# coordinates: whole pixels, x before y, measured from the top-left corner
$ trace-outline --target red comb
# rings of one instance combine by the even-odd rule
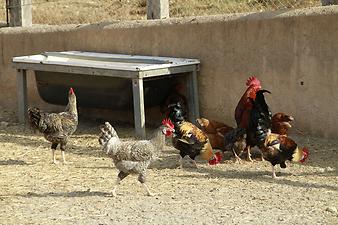
[[[162,124],[169,127],[173,129],[174,127],[174,126],[171,120],[169,119],[163,119],[162,122]]]
[[[209,165],[216,165],[220,163],[222,159],[222,156],[220,152],[216,152],[213,159],[211,160],[209,160]]]
[[[74,94],[74,91],[72,87],[71,87],[69,91],[70,94]]]
[[[299,161],[302,163],[304,163],[307,159],[309,155],[309,151],[308,148],[305,147],[301,150],[303,151],[303,156],[301,160]]]
[[[246,84],[248,86],[252,86],[252,85],[256,86],[260,86],[261,84],[261,83],[255,76],[251,76],[247,79]]]

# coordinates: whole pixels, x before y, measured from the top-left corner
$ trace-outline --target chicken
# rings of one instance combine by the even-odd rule
[[[182,108],[179,103],[170,107],[169,117],[170,121],[173,121],[175,130],[172,136],[172,142],[174,147],[180,151],[180,168],[182,168],[182,160],[185,156],[189,156],[193,161],[195,166],[197,167],[195,160],[195,156],[201,156],[201,159],[208,160],[210,165],[214,165],[219,163],[222,158],[220,151],[214,154],[209,140],[206,134],[201,131],[198,127],[191,123],[185,120],[183,116]]]
[[[182,83],[180,82],[179,82],[175,84],[169,89],[169,92],[166,98],[161,106],[161,113],[167,118],[170,111],[170,106],[173,104],[179,103],[181,105],[184,112],[184,113],[185,120],[188,114],[188,104],[186,96],[184,94],[184,87]]]
[[[221,122],[220,122],[213,120],[209,120],[205,118],[200,118],[196,120],[201,129],[208,137],[211,145],[213,149],[220,149],[224,151],[225,146],[224,145],[224,135],[228,132],[235,128],[233,128],[227,125]]]
[[[78,123],[78,119],[77,106],[76,95],[71,87],[68,94],[68,104],[64,112],[58,113],[50,113],[42,112],[37,108],[29,108],[28,113],[29,123],[33,129],[43,133],[45,139],[52,143],[51,147],[52,151],[52,155],[53,163],[55,164],[57,163],[55,155],[55,151],[58,145],[60,145],[61,153],[62,153],[63,163],[66,163],[65,154],[66,146],[70,136],[76,131]]]
[[[241,159],[239,156],[244,150],[246,146],[246,137],[247,139],[246,130],[243,128],[235,128],[224,135],[224,142],[225,150],[232,151],[234,155],[235,159],[235,162],[238,163],[242,160]]]
[[[247,79],[247,80],[246,84],[248,88],[247,89],[241,98],[236,107],[235,112],[235,119],[238,127],[248,130],[249,128],[250,113],[252,108],[252,103],[251,99],[255,100],[257,91],[261,90],[261,83],[256,77],[252,76]],[[247,154],[247,160],[249,161],[253,161],[251,157],[250,150],[250,146],[246,146]]]
[[[272,130],[271,128],[272,133],[276,133],[282,135],[287,135],[289,128],[293,127],[291,126],[290,122],[294,120],[295,119],[291,116],[284,114],[286,113],[279,113],[281,112],[274,114],[272,118]]]
[[[165,135],[170,135],[173,131],[173,124],[168,123],[168,121],[164,121],[162,126],[156,131],[154,137],[150,140],[128,141],[121,141],[118,136],[114,128],[107,121],[101,128],[101,132],[99,136],[99,142],[108,156],[111,157],[115,166],[119,171],[115,187],[114,187],[112,192],[113,196],[116,196],[116,189],[120,182],[130,174],[138,174],[138,180],[145,188],[149,196],[153,195],[146,184],[146,172],[148,167],[152,160],[156,158],[158,153],[162,150],[165,140]]]
[[[310,151],[306,148],[300,149],[297,145],[295,141],[288,137],[287,136],[273,133],[271,133],[272,119],[271,112],[265,100],[264,93],[270,92],[266,90],[261,90],[256,93],[256,99],[251,101],[253,102],[253,106],[250,117],[248,135],[249,144],[252,148],[255,144],[259,147],[262,152],[264,159],[270,162],[272,166],[272,177],[277,179],[275,172],[275,165],[280,164],[280,168],[287,168],[285,163],[287,160],[295,162],[299,162],[303,163],[308,157]]]

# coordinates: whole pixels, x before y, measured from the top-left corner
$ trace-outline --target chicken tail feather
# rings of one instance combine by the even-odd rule
[[[104,149],[108,155],[110,148],[108,143],[113,137],[117,138],[118,141],[119,139],[117,133],[113,127],[109,122],[105,122],[105,124],[100,126],[101,133],[99,135],[99,140],[98,138],[100,145],[104,146],[103,147],[103,151]]]
[[[35,108],[29,108],[28,111],[28,116],[29,122],[31,126],[34,130],[40,130],[40,123],[41,117],[42,119],[41,113],[39,108],[33,107]]]

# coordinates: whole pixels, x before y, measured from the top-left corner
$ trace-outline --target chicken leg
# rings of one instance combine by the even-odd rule
[[[251,159],[250,146],[248,146],[246,147],[247,151],[247,161],[252,162],[253,162],[252,157]]]
[[[112,192],[113,196],[115,197],[117,196],[116,191],[117,187],[123,179],[129,175],[129,174],[122,171],[120,171],[118,175],[117,179],[115,183],[115,185]]]
[[[233,153],[235,157],[235,163],[241,163],[241,159],[237,154],[235,150],[233,148]]]
[[[52,151],[52,159],[54,164],[57,164],[58,162],[56,159],[55,153],[58,143],[52,143],[51,147]]]
[[[148,187],[145,183],[146,179],[146,175],[144,174],[140,174],[138,177],[138,181],[144,186],[147,192],[147,195],[150,196],[154,196],[155,194],[150,191]]]
[[[275,166],[273,164],[272,167],[272,178],[274,179],[278,179],[280,178],[276,176],[275,170]]]
[[[66,145],[65,143],[61,143],[60,146],[62,156],[63,162],[63,164],[67,164],[65,157],[65,153]]]
[[[179,155],[179,167],[178,165],[177,169],[182,169],[183,167],[183,159],[181,155]]]

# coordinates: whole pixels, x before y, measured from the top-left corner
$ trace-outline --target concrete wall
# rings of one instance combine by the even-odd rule
[[[296,118],[295,125],[298,129],[325,136],[338,137],[338,6],[331,6],[294,11],[282,11],[270,13],[257,13],[222,16],[148,21],[118,22],[76,26],[34,26],[30,28],[1,28],[0,33],[0,94],[0,104],[16,111],[16,74],[10,63],[13,56],[26,55],[47,51],[78,50],[119,53],[196,58],[201,59],[201,69],[199,79],[199,90],[201,115],[234,125],[234,109],[245,88],[246,77],[254,74],[262,81],[263,87],[271,91],[272,95],[266,98],[273,112],[282,111],[292,115]],[[33,76],[29,76],[29,104],[37,104],[46,108],[52,107],[42,103],[36,91]]]

